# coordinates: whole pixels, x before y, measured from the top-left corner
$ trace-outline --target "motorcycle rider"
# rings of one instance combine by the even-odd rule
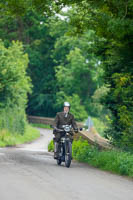
[[[55,135],[54,140],[54,158],[57,159],[58,157],[58,149],[60,140],[63,135],[63,132],[59,132],[58,129],[62,129],[62,125],[72,125],[72,129],[73,128],[75,132],[78,132],[77,124],[76,123],[73,115],[69,112],[70,110],[70,103],[68,102],[64,102],[64,108],[63,112],[58,112],[56,115],[54,122],[54,129],[53,134]],[[70,136],[72,140],[73,132],[71,136]]]

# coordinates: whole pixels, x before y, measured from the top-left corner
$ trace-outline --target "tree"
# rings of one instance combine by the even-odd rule
[[[56,75],[58,87],[59,91],[57,91],[57,102],[60,97],[60,93],[62,97],[62,91],[67,97],[71,97],[76,93],[80,99],[80,103],[85,109],[88,114],[93,115],[97,114],[92,111],[91,104],[91,98],[97,88],[102,86],[102,78],[101,78],[103,71],[101,68],[100,55],[97,54],[96,47],[96,41],[99,39],[95,36],[95,32],[90,30],[81,36],[72,36],[68,35],[69,26],[69,22],[63,20],[61,24],[59,19],[57,23],[52,23],[51,33],[52,35],[57,34],[61,27],[63,27],[62,35],[58,36],[56,40],[55,47],[53,51],[52,57],[55,62],[56,66]]]
[[[117,144],[121,144],[125,147],[132,146],[133,134],[132,119],[132,114],[133,112],[131,108],[133,100],[132,86],[133,72],[132,64],[133,60],[132,50],[133,52],[133,30],[132,26],[133,12],[133,5],[132,0],[125,2],[124,0],[116,1],[117,0],[111,1],[96,0],[92,1],[88,0],[75,0],[71,1],[67,0],[52,1],[34,0],[26,2],[17,1],[17,5],[14,0],[0,2],[0,10],[8,15],[17,17],[21,28],[19,30],[21,34],[22,22],[21,24],[20,16],[24,16],[30,9],[35,12],[37,9],[40,13],[44,12],[46,16],[52,15],[58,12],[63,7],[66,5],[71,5],[71,9],[69,12],[69,18],[66,19],[69,30],[69,34],[73,36],[77,34],[78,38],[83,34],[89,30],[94,30],[100,40],[95,41],[96,47],[93,51],[96,57],[100,55],[100,59],[97,59],[101,62],[100,66],[103,66],[104,74],[104,81],[109,89],[104,101],[107,108],[109,108],[112,114],[111,125],[110,129],[107,131],[107,135],[111,140]],[[57,78],[60,71],[65,69],[65,73],[68,73],[67,67],[69,66],[72,72],[72,66],[75,60],[70,55],[72,54],[76,56],[78,54],[76,49],[80,49],[78,44],[73,41],[71,45],[66,39],[69,39],[65,36],[59,38],[60,39],[64,37],[66,44],[62,40],[63,48],[60,48],[61,55],[59,54],[58,48],[52,48],[51,55],[52,55],[51,60],[53,59],[57,62],[56,66],[60,66]],[[79,58],[88,58],[83,53],[83,49],[82,48]],[[73,77],[70,82],[75,84],[75,80]],[[62,41],[58,40],[55,45],[59,47],[58,43]],[[59,87],[53,91],[60,91]],[[63,83],[63,90],[66,83]],[[57,35],[61,33],[58,30]],[[23,37],[20,33],[20,39]],[[39,101],[41,100],[45,98],[40,98]],[[126,118],[123,117],[123,112]],[[69,46],[65,45],[69,43]],[[51,76],[55,79],[55,76]],[[53,68],[55,67],[53,63]]]
[[[26,123],[25,110],[27,102],[27,95],[30,91],[31,86],[30,79],[27,75],[26,70],[28,63],[28,58],[27,54],[24,54],[22,44],[18,42],[13,42],[9,48],[4,47],[4,42],[0,41],[0,111],[1,115],[0,120],[0,129],[4,129],[2,128],[8,129],[13,133],[15,132],[20,133],[24,133]]]
[[[56,1],[48,0],[30,0],[26,1],[20,0],[1,0],[0,5],[0,12],[1,12],[7,15],[16,16],[20,16],[25,15],[26,12],[31,9],[35,10],[40,13],[45,13],[47,15],[55,14],[55,12],[59,12],[63,7],[67,5],[67,6],[73,4],[74,2],[78,2],[77,0],[60,0]],[[79,1],[83,2],[81,0],[78,1],[81,2]]]
[[[127,149],[129,146],[131,149],[133,142],[133,112],[132,108],[133,100],[133,92],[131,91],[133,78],[133,69],[132,64],[133,60],[133,56],[131,52],[133,52],[133,31],[132,27],[133,11],[133,4],[130,0],[126,2],[124,0],[118,1],[107,1],[99,0],[101,1],[94,0],[96,1],[82,1],[75,6],[75,17],[70,19],[70,23],[74,26],[77,33],[80,34],[88,28],[94,29],[99,37],[102,37],[106,39],[105,47],[104,47],[102,52],[104,64],[104,80],[110,89],[105,97],[105,102],[106,106],[110,109],[112,113],[111,126],[106,135],[107,136],[112,139],[113,143],[114,143]],[[88,8],[90,12],[88,14]]]
[[[33,85],[32,92],[29,96],[27,111],[28,114],[46,116],[54,116],[56,111],[53,105],[55,101],[56,86],[55,77],[54,66],[52,58],[51,59],[52,50],[54,46],[55,38],[49,35],[49,27],[47,18],[43,14],[39,14],[30,8],[24,15],[20,16],[15,16],[9,17],[2,14],[0,21],[0,29],[1,37],[7,47],[9,46],[12,40],[20,40],[24,45],[24,49],[27,54],[28,52],[29,60],[29,66],[27,70],[30,77],[31,77]]]

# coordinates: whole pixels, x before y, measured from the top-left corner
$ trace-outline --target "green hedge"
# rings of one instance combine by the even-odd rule
[[[83,162],[85,162],[91,165],[99,168],[105,170],[122,175],[126,175],[132,177],[133,177],[133,154],[132,154],[125,152],[114,150],[103,151],[99,151],[97,147],[89,145],[87,141],[85,140],[79,139],[81,140],[75,141],[73,143],[73,158],[76,160]]]
[[[73,143],[72,150],[73,158],[78,161],[87,163],[95,167],[97,167],[103,170],[105,170],[122,175],[133,177],[133,154],[125,152],[115,150],[111,150],[105,151],[106,150],[101,151],[95,146],[90,145],[86,140],[81,139],[77,141],[74,141]],[[51,151],[53,151],[54,147],[53,145],[53,141],[51,141],[48,146],[48,150]]]

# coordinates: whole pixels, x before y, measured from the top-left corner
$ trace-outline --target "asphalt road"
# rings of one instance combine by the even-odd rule
[[[51,140],[52,136],[51,131],[47,130],[40,129],[42,137],[36,141],[31,144],[22,145],[15,148],[8,148],[0,149],[0,200],[66,200],[129,200],[133,200],[133,181],[127,178],[111,174],[107,172],[104,172],[89,166],[87,164],[83,164],[73,161],[71,167],[67,169],[64,165],[60,166],[56,166],[56,162],[53,158],[53,154],[47,152],[47,143]]]

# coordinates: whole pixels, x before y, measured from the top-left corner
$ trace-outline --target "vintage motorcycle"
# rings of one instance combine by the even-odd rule
[[[60,165],[61,165],[62,162],[65,162],[65,166],[68,168],[70,167],[72,158],[72,141],[71,137],[72,133],[74,130],[73,130],[71,125],[64,125],[63,124],[62,129],[58,129],[59,132],[62,132],[62,136],[63,135],[60,140],[58,148],[58,152],[59,152],[57,160],[57,164]]]

